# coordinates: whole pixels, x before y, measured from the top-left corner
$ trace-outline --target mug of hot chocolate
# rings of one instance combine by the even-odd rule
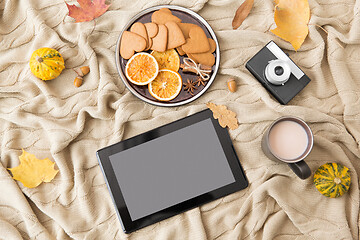
[[[300,118],[291,116],[284,116],[286,117],[281,117],[273,122],[266,131],[262,139],[261,146],[264,153],[267,157],[273,160],[288,163],[289,166],[300,179],[305,179],[311,176],[311,170],[304,160],[312,150],[313,144],[313,134],[309,126]]]

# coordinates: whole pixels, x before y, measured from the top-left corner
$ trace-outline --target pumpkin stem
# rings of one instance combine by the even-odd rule
[[[341,179],[337,177],[335,177],[334,180],[335,184],[340,184],[341,183]]]
[[[37,56],[36,55],[36,59],[39,63],[43,62],[43,59],[41,57]]]

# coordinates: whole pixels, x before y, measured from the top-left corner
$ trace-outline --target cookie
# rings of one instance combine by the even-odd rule
[[[136,33],[137,34],[144,38],[147,42],[147,47],[148,45],[148,36],[147,31],[144,24],[140,22],[137,22],[133,24],[130,29],[130,32]]]
[[[188,57],[189,57],[195,61],[197,63],[199,63],[203,65],[211,66],[215,64],[215,57],[212,53],[216,50],[216,44],[214,40],[210,38],[208,38],[210,49],[208,52],[202,53],[188,53]]]
[[[144,24],[147,31],[148,37],[153,38],[157,35],[158,31],[158,25],[156,23],[148,22],[150,23],[146,23]]]
[[[146,51],[150,50],[153,44],[153,42],[152,38],[149,38],[147,43],[147,47],[143,50]]]
[[[182,47],[180,46],[176,48],[176,49],[178,53],[178,54],[182,56],[186,54],[182,49]]]
[[[158,25],[158,32],[156,36],[152,39],[153,41],[153,43],[151,49],[159,52],[163,52],[166,51],[167,47],[168,31],[165,25]]]
[[[154,23],[150,23],[152,22],[148,23],[145,23],[144,25],[146,29],[148,37],[147,46],[145,50],[145,51],[149,50],[152,46],[153,42],[152,38],[153,38],[157,35],[158,31],[158,25]]]
[[[206,53],[187,53],[188,57],[195,61],[195,62],[200,64],[202,65],[211,66],[215,64],[215,57],[212,53],[208,52],[204,52]]]
[[[154,12],[151,17],[151,22],[158,24],[158,25],[163,24],[163,25],[168,22],[175,22],[180,23],[181,21],[182,20],[172,14],[170,10],[166,8],[163,8],[159,10]]]
[[[198,27],[200,28],[199,26],[194,24],[188,23],[177,23],[180,28],[182,31],[185,38],[185,39],[189,38],[189,33],[190,29],[194,27]]]
[[[181,29],[180,28],[175,22],[168,22],[164,25],[166,26],[168,30],[168,34],[167,49],[172,49],[180,46],[184,44],[186,41]]]
[[[189,37],[184,45],[182,45],[182,50],[187,53],[201,53],[206,52],[210,50],[210,45],[207,37],[204,31],[199,27],[192,27],[189,31]]]
[[[161,11],[166,12],[171,14],[171,10],[167,8],[162,8],[158,10]]]
[[[209,38],[208,39],[210,45],[210,49],[209,52],[211,53],[215,52],[216,48],[216,43],[213,39]]]
[[[147,44],[145,39],[139,35],[135,33],[127,31],[124,31],[121,38],[120,45],[120,54],[124,59],[128,59],[132,57],[134,54],[136,50],[136,52],[140,52],[142,51],[146,48],[146,44]]]

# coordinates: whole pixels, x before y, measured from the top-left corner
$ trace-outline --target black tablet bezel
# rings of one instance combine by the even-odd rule
[[[97,157],[108,187],[111,196],[116,207],[116,211],[125,233],[129,233],[133,231],[144,227],[173,216],[198,206],[214,200],[243,189],[248,186],[248,182],[243,171],[229,135],[227,129],[222,128],[217,121],[213,117],[211,111],[208,109],[192,115],[128,139],[104,148],[97,151]],[[116,178],[114,171],[110,162],[109,156],[151,140],[181,129],[188,126],[204,120],[210,118],[221,144],[230,167],[235,179],[235,182],[185,201],[134,221],[131,218]]]

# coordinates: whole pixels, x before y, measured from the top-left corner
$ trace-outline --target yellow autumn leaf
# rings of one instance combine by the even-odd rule
[[[236,117],[236,113],[233,112],[227,109],[227,107],[223,105],[217,105],[213,103],[207,103],[206,105],[213,113],[213,117],[216,119],[218,119],[220,126],[224,128],[227,126],[232,130],[234,130],[239,127],[238,122]]]
[[[291,43],[295,50],[297,51],[300,47],[308,34],[308,23],[310,19],[310,10],[308,0],[275,0],[275,9],[274,18],[277,28],[271,30],[272,33],[285,40]]]
[[[40,183],[45,182],[50,182],[55,176],[59,170],[54,170],[55,163],[51,161],[47,158],[41,160],[36,158],[34,154],[29,153],[23,150],[22,156],[19,156],[20,161],[20,165],[16,167],[12,168],[8,168],[11,172],[13,176],[13,179],[17,180],[23,183],[24,187],[32,188],[37,187]]]

